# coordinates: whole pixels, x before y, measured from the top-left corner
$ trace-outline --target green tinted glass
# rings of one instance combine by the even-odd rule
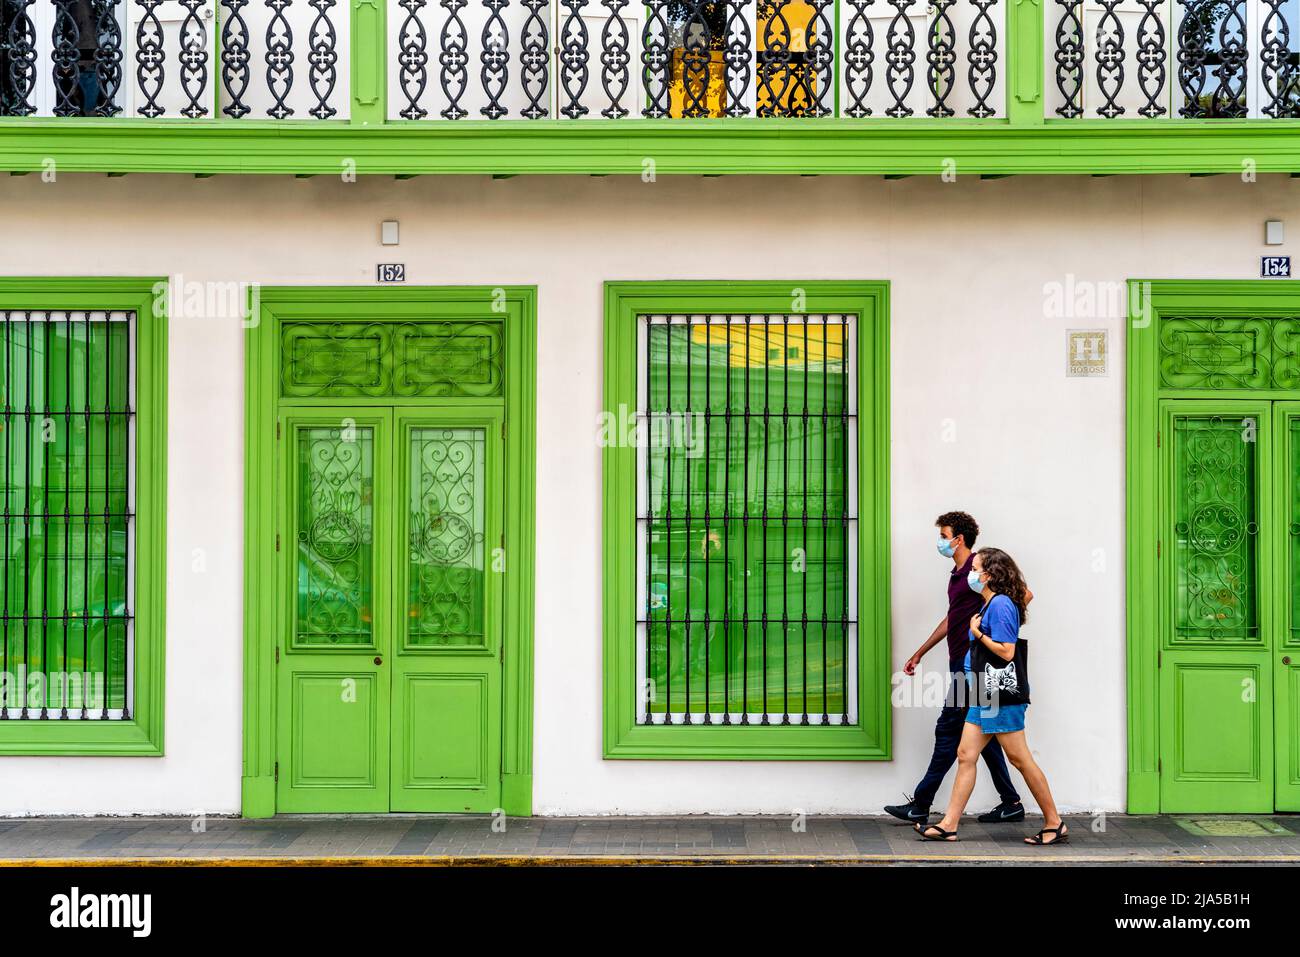
[[[373,504],[375,439],[373,427],[352,425],[340,428],[317,426],[297,430],[297,466],[298,488],[297,523],[298,586],[295,643],[299,645],[373,644],[374,526]]]
[[[1174,423],[1174,492],[1176,604],[1175,640],[1255,641],[1259,639],[1257,585],[1258,510],[1258,421],[1249,419],[1206,416],[1178,416]]]
[[[846,364],[848,326],[837,317],[749,317],[714,318],[656,317],[647,323],[646,377],[648,402],[644,463],[643,570],[648,609],[643,641],[646,684],[643,721],[662,716],[766,715],[771,721],[848,719],[848,636],[853,624],[847,587],[852,520],[848,498],[850,416]]]
[[[4,502],[3,646],[4,706],[8,717],[47,718],[80,717],[118,718],[129,714],[130,558],[132,523],[130,448],[132,420],[130,361],[132,315],[121,313],[8,313],[4,315],[3,368],[5,385],[3,419]]]
[[[485,636],[483,616],[484,600],[485,432],[480,428],[413,428],[410,434],[408,492],[410,510],[408,640],[411,645],[483,645]]]

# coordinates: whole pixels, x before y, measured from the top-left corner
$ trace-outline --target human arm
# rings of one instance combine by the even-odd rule
[[[904,673],[909,676],[913,675],[923,656],[927,653],[937,644],[946,637],[948,625],[946,615],[918,650],[909,658],[904,667]]]
[[[971,618],[971,635],[993,653],[1005,661],[1010,661],[1014,656],[1019,627],[1019,615],[1013,604],[1003,596],[998,596],[987,608],[983,617],[976,615]]]

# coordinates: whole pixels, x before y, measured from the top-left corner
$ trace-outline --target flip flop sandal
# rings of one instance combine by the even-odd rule
[[[951,832],[945,830],[937,825],[927,825],[924,829],[918,824],[915,828],[921,839],[928,841],[932,841],[955,842],[959,840],[955,831]],[[931,836],[927,832],[931,830],[938,832],[938,836]]]
[[[1041,830],[1036,834],[1026,839],[1025,842],[1032,846],[1054,846],[1058,844],[1068,843],[1069,839],[1069,835],[1068,831],[1062,832],[1066,825],[1062,824],[1056,828],[1049,829],[1045,828]],[[1052,834],[1056,835],[1052,840],[1048,841],[1043,839],[1045,834]]]

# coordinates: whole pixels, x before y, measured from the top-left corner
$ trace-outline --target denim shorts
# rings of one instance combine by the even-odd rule
[[[975,704],[968,708],[965,722],[978,725],[983,733],[992,734],[1023,731],[1025,727],[1026,704],[1000,706],[996,709]]]

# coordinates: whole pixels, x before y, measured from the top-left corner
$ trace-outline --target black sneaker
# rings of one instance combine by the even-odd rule
[[[909,799],[908,803],[900,805],[889,805],[884,807],[885,812],[898,819],[913,824],[927,821],[930,813],[928,808],[920,808],[916,806],[913,800]]]
[[[978,821],[982,823],[1010,823],[1022,821],[1025,817],[1025,811],[1022,803],[1018,802],[1012,803],[1003,802],[990,811],[978,817]]]

